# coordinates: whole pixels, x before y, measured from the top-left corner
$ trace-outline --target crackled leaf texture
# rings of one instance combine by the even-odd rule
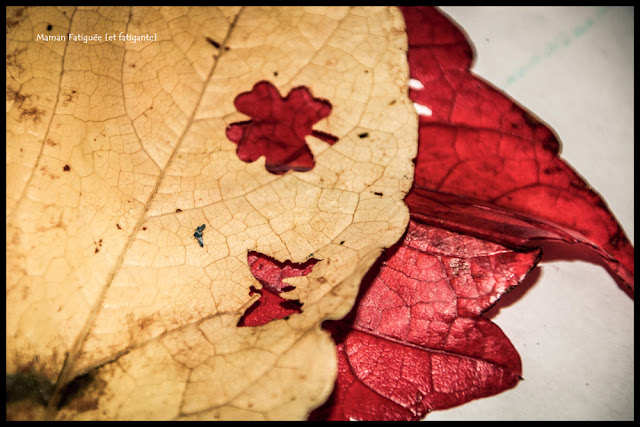
[[[476,398],[490,396],[516,385],[521,375],[521,362],[517,351],[498,326],[480,315],[520,281],[537,264],[541,250],[514,251],[503,246],[460,234],[410,221],[406,236],[393,248],[386,251],[375,268],[365,277],[354,309],[345,319],[325,323],[336,341],[339,361],[338,376],[333,394],[325,404],[310,415],[313,420],[420,420],[430,411],[452,407]]]
[[[320,324],[325,319],[342,317],[351,309],[361,279],[384,248],[393,245],[407,227],[408,211],[402,200],[412,184],[418,120],[408,96],[407,40],[402,15],[396,8],[94,7],[8,7],[6,31],[7,70],[7,283],[6,370],[11,376],[12,391],[33,387],[48,391],[39,398],[23,392],[14,395],[6,410],[8,419],[303,419],[331,393],[337,369],[334,345]],[[249,164],[239,158],[225,131],[229,125],[252,119],[235,108],[234,99],[261,81],[269,81],[283,96],[298,86],[331,103],[331,112],[313,124],[314,134],[303,136],[316,164],[309,170],[273,174],[266,169],[264,155]],[[262,285],[252,274],[246,257],[253,250],[280,262],[304,263],[312,257],[318,261],[307,275],[284,279],[293,289],[283,294],[302,303],[302,312],[258,326],[237,327],[240,317],[258,298]],[[37,35],[120,34],[156,34],[157,41],[135,42],[118,40],[95,42],[37,40]],[[321,138],[328,134],[337,138],[333,146]],[[202,248],[194,233],[202,224]]]

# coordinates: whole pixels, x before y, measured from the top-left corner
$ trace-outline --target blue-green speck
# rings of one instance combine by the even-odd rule
[[[195,233],[194,232],[194,237],[197,239],[200,246],[203,247],[203,234],[202,232],[205,228],[205,224],[200,225],[202,226],[197,227]]]

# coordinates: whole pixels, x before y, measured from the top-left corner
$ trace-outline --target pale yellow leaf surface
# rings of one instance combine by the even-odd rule
[[[418,120],[407,93],[406,35],[401,13],[396,8],[110,7],[7,7],[6,202],[6,373],[28,395],[7,404],[8,419],[174,420],[179,419],[303,419],[330,395],[337,370],[333,341],[320,323],[344,316],[352,307],[361,279],[382,251],[400,239],[409,218],[403,199],[412,182]],[[317,162],[312,170],[275,175],[265,169],[264,157],[250,164],[240,160],[224,131],[230,123],[251,119],[236,111],[233,100],[261,80],[271,81],[284,97],[294,87],[306,85],[315,97],[331,101],[332,113],[313,127],[340,138],[333,146],[311,136],[305,138]],[[311,257],[319,260],[309,275],[288,279],[295,289],[282,296],[303,302],[302,312],[258,327],[237,327],[240,317],[258,298],[249,287],[261,288],[247,265],[248,251],[257,251],[281,261],[303,262]],[[37,35],[58,36],[71,34],[101,35],[103,41],[45,40]],[[105,40],[105,34],[156,34],[156,41]],[[206,224],[201,248],[193,235],[199,225]]]

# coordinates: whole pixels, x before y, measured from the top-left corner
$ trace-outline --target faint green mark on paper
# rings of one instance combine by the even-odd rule
[[[560,49],[569,45],[575,40],[586,34],[594,25],[596,20],[608,12],[612,7],[606,6],[597,9],[594,15],[575,27],[569,32],[564,31],[559,34],[544,46],[543,50],[534,54],[528,61],[515,72],[508,77],[502,87],[506,89],[507,87],[524,77],[527,73],[541,62],[554,54]]]

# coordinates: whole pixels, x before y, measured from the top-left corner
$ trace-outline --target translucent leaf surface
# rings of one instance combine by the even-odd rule
[[[343,317],[351,308],[361,279],[383,249],[395,243],[406,227],[409,215],[402,200],[412,182],[418,120],[407,95],[406,36],[401,12],[393,8],[242,8],[16,7],[7,9],[7,341],[6,367],[15,395],[7,410],[8,419],[301,419],[330,394],[336,372],[335,350],[330,337],[319,327],[322,319]],[[266,79],[283,95],[298,86],[331,103],[332,111],[313,126],[315,131],[338,138],[332,146],[312,135],[304,138],[316,162],[312,170],[275,175],[266,170],[264,156],[252,163],[243,162],[225,132],[229,124],[250,120],[233,105],[236,97]],[[319,261],[308,275],[291,279],[291,298],[303,302],[303,312],[256,327],[237,327],[241,315],[259,298],[250,287],[261,288],[247,264],[247,254],[254,250],[281,262],[303,263],[312,256]],[[67,34],[114,35],[116,39],[91,42],[54,39]],[[118,34],[155,34],[156,41],[119,40]]]

